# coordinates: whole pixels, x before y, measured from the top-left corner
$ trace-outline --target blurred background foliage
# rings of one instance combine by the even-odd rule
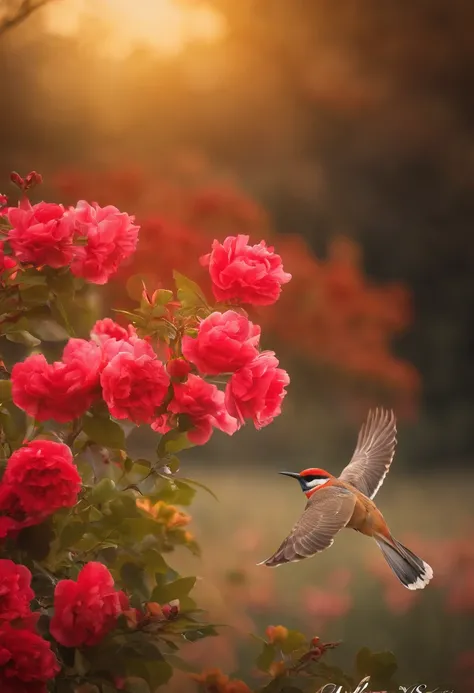
[[[187,458],[210,482],[208,464],[224,503],[204,506],[194,516],[198,534],[207,547],[205,569],[215,573],[221,597],[237,614],[258,613],[258,596],[235,599],[223,587],[228,571],[249,571],[251,591],[269,600],[271,580],[280,585],[262,619],[309,615],[315,628],[321,611],[331,614],[321,625],[325,635],[347,641],[335,656],[354,651],[357,643],[394,647],[409,679],[432,670],[449,678],[458,657],[466,680],[474,668],[465,622],[474,605],[471,496],[474,441],[474,343],[473,142],[474,6],[469,0],[363,1],[282,0],[54,0],[7,31],[6,12],[22,0],[0,2],[0,66],[3,108],[0,113],[0,177],[6,182],[10,170],[41,170],[47,182],[36,195],[69,204],[82,197],[116,205],[136,215],[143,231],[137,256],[110,287],[105,305],[91,308],[109,312],[132,301],[142,277],[150,288],[167,283],[173,268],[202,280],[195,261],[215,239],[239,232],[272,242],[294,276],[276,307],[257,314],[269,347],[275,349],[292,379],[283,414],[268,430],[243,430],[238,444],[217,434],[203,453],[189,452]],[[235,549],[228,558],[222,548],[237,531],[258,534],[259,561],[295,520],[302,498],[272,471],[279,468],[300,469],[313,463],[337,471],[351,454],[359,424],[372,404],[393,405],[399,418],[399,445],[394,468],[379,498],[396,534],[415,533],[441,582],[417,599],[379,576],[380,591],[371,588],[377,568],[369,568],[361,542],[350,540],[302,568],[294,566],[276,576],[255,567]],[[448,595],[457,588],[462,595],[453,611]],[[137,449],[148,446],[141,430],[134,434]],[[235,665],[229,639],[222,639],[223,647]],[[436,650],[440,631],[450,648]]]

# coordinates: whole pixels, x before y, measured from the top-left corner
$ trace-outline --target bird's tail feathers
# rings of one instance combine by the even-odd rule
[[[387,538],[379,534],[374,537],[377,544],[381,550],[388,564],[399,580],[405,587],[411,590],[423,589],[429,583],[433,576],[432,568],[424,561],[413,553],[399,542],[392,538]]]

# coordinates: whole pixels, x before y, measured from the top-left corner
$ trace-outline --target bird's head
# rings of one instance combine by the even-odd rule
[[[303,491],[308,498],[317,490],[321,488],[330,481],[334,477],[328,472],[319,468],[310,468],[304,470],[299,473],[282,471],[280,474],[294,478],[298,480]]]

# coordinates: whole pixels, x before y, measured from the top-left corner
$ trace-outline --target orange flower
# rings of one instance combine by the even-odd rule
[[[163,501],[159,501],[153,505],[150,500],[146,498],[142,499],[138,498],[136,502],[137,507],[143,510],[150,515],[157,521],[166,526],[167,529],[176,529],[181,528],[189,524],[191,520],[191,516],[179,510],[174,506]]]
[[[215,668],[216,669],[206,669],[200,674],[190,674],[190,678],[192,679],[202,686],[208,693],[251,693],[251,689],[242,681],[237,679],[232,680],[219,669]]]
[[[269,625],[265,631],[269,642],[272,643],[282,643],[287,639],[288,635],[288,629],[285,627],[280,625],[276,626]]]

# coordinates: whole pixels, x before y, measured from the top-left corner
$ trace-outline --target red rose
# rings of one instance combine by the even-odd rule
[[[174,380],[185,380],[190,373],[191,367],[189,363],[185,359],[179,358],[169,360],[166,367],[169,376]]]
[[[99,643],[109,631],[115,627],[118,616],[129,608],[128,597],[121,591],[116,591],[113,578],[109,571],[103,564],[96,562],[88,562],[80,572],[76,582],[72,580],[61,580],[56,586],[54,596],[54,615],[50,624],[50,631],[53,637],[61,644],[67,647],[93,646]]]
[[[12,228],[8,233],[8,239],[18,261],[25,263],[31,263],[37,266],[46,265],[55,268],[63,267],[69,265],[74,254],[73,240],[74,230],[66,214],[63,206],[53,203],[41,202],[32,206],[28,200],[23,200],[18,207],[9,208],[7,216]]]
[[[108,364],[118,353],[128,353],[132,355],[137,359],[142,356],[146,355],[152,359],[157,357],[149,341],[140,338],[133,333],[133,328],[129,325],[129,334],[119,339],[115,337],[106,338],[105,336],[97,336],[93,334],[93,338],[98,339],[101,347],[103,363]]]
[[[12,628],[9,623],[3,623],[0,627],[0,693],[47,693],[47,682],[54,678],[60,669],[58,663],[49,643],[32,630]]]
[[[253,419],[255,427],[259,429],[271,423],[275,417],[281,413],[281,403],[286,394],[285,388],[290,382],[288,374],[283,369],[278,368],[279,362],[273,352],[263,352],[251,363],[233,374],[226,388],[225,401],[228,412],[242,424],[245,418]]]
[[[64,507],[72,507],[77,501],[77,497],[81,487],[81,478],[74,464],[70,448],[64,444],[48,440],[34,440],[14,452],[8,460],[7,467],[1,485],[8,487],[17,498],[26,517],[43,519]]]
[[[162,405],[167,393],[170,382],[169,377],[162,362],[158,359],[147,343],[137,339],[134,345],[129,345],[134,351],[120,351],[111,360],[104,369],[100,377],[103,393],[103,397],[112,415],[119,419],[129,419],[136,423],[150,423],[155,416],[156,409]],[[104,344],[106,353],[110,343],[118,340],[110,340]]]
[[[30,585],[31,581],[31,573],[25,566],[16,564],[12,561],[8,559],[0,559],[0,624],[4,621],[12,621],[30,616],[30,603],[35,595]]]
[[[212,435],[213,426],[232,436],[237,428],[237,421],[229,415],[224,405],[224,393],[214,385],[205,381],[199,377],[191,374],[185,383],[174,383],[174,398],[168,406],[168,411],[177,415],[186,415],[190,420],[192,427],[187,433],[189,440],[196,444],[205,444]]]
[[[136,334],[135,328],[131,325],[128,326],[128,330],[120,326],[120,325],[110,318],[106,318],[97,321],[91,331],[91,337],[95,337],[99,343],[111,338],[118,340],[127,340],[132,334]]]
[[[236,301],[253,305],[271,305],[277,301],[281,292],[281,286],[290,281],[291,275],[284,272],[281,257],[275,253],[273,247],[267,247],[265,241],[253,246],[248,245],[249,235],[228,236],[221,245],[216,239],[212,245],[212,252],[201,258],[201,263],[209,268],[215,298],[219,301]]]
[[[111,275],[117,271],[122,261],[131,256],[136,248],[138,237],[139,226],[134,225],[134,217],[120,211],[115,207],[111,205],[102,208],[94,202],[93,206],[81,199],[76,207],[69,210],[68,215],[78,236],[86,239],[86,245],[76,248],[71,270],[76,276],[84,278],[93,283],[100,284],[105,284]]]
[[[15,275],[9,272],[15,267],[17,263],[16,263],[15,259],[9,256],[4,254],[4,246],[3,242],[0,242],[0,275],[7,272],[9,277],[14,278]]]
[[[101,350],[93,343],[78,339],[71,339],[65,349],[63,355],[63,361],[49,364],[43,355],[36,354],[29,357],[22,362],[15,364],[12,370],[12,397],[15,404],[38,421],[53,419],[60,423],[66,423],[84,414],[99,394],[99,370],[102,358]]]
[[[196,339],[186,335],[182,341],[183,355],[190,361],[195,364],[201,373],[208,374],[216,374],[234,372],[251,361],[257,356],[260,336],[260,327],[249,321],[247,317],[234,311],[230,310],[223,313],[215,312],[200,323]]]

